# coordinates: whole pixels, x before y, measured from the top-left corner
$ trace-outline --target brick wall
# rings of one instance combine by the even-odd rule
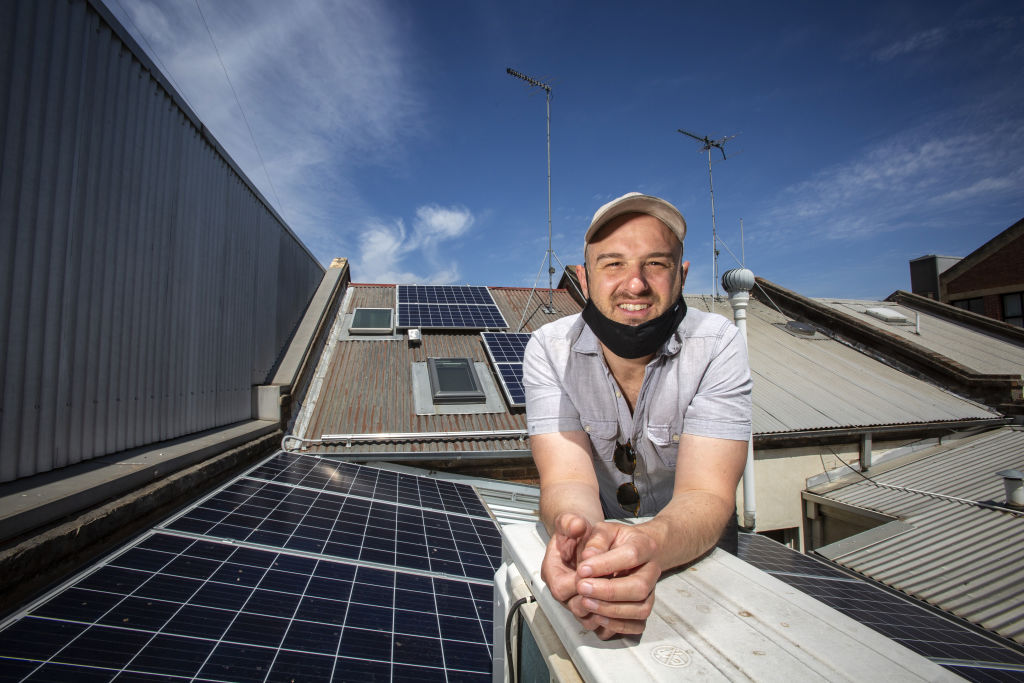
[[[984,315],[1002,321],[1002,303],[1001,294],[1006,293],[1024,291],[1024,233],[998,250],[946,283],[946,298],[951,303],[958,300],[979,297],[983,298],[984,306]]]
[[[1024,235],[1021,235],[1001,249],[989,256],[948,283],[948,291],[951,300],[965,298],[965,294],[982,290],[1020,285],[1020,289],[1024,289]]]

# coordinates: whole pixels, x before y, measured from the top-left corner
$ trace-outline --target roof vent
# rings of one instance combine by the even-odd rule
[[[910,320],[906,316],[899,312],[890,308],[880,307],[865,308],[865,313],[871,316],[890,324],[910,324]]]
[[[1012,469],[998,471],[995,475],[1003,477],[1006,499],[1006,505],[1012,508],[1024,510],[1024,474],[1020,470]]]
[[[750,291],[754,286],[756,281],[753,272],[745,268],[737,268],[726,271],[722,277],[722,284],[724,289],[729,293],[741,291]]]
[[[786,322],[786,329],[794,335],[808,337],[813,337],[815,333],[815,328],[811,325],[807,323],[793,320]]]

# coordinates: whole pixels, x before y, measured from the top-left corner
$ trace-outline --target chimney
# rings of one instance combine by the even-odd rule
[[[1024,474],[1020,470],[1012,469],[1008,469],[996,473],[997,476],[1003,477],[1006,500],[1006,505],[1012,508],[1020,510],[1024,510]]]

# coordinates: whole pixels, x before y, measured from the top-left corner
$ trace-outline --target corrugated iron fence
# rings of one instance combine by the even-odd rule
[[[107,10],[86,0],[5,0],[0,7],[0,391],[0,481],[7,481],[104,455],[251,418],[251,386],[265,381],[322,277],[323,268],[245,178],[122,27],[113,23]]]

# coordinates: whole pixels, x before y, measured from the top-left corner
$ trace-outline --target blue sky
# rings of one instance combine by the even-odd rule
[[[659,194],[677,205],[688,220],[689,292],[711,292],[711,215],[706,154],[677,128],[715,137],[738,135],[713,162],[717,227],[722,241],[720,271],[737,265],[743,221],[747,267],[772,281],[810,296],[882,298],[897,289],[910,289],[908,260],[929,253],[964,256],[1024,216],[1024,2],[588,2],[486,2],[482,0],[198,0],[105,0],[242,168],[320,260],[347,256],[356,282],[409,282],[531,286],[547,260],[547,203],[544,93],[506,74],[507,66],[551,84],[552,213],[554,253],[563,264],[580,263],[582,234],[599,204],[630,190]]]

